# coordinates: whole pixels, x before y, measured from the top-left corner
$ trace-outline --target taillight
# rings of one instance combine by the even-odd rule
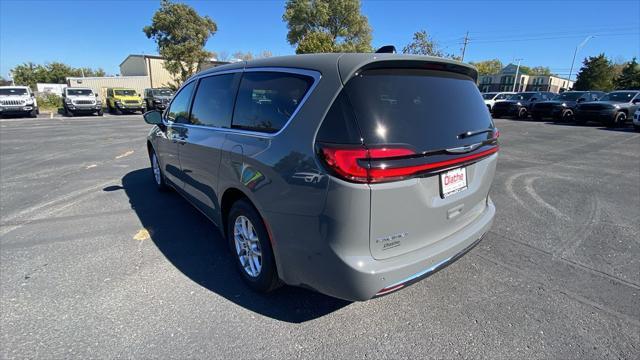
[[[338,174],[348,180],[359,182],[369,182],[373,181],[371,176],[368,162],[373,159],[380,159],[404,156],[415,154],[412,150],[401,148],[386,148],[386,147],[371,149],[360,147],[353,147],[341,148],[333,147],[322,147],[321,149],[326,164]]]
[[[419,173],[449,168],[465,163],[478,160],[497,152],[498,146],[494,146],[486,150],[450,159],[407,166],[398,166],[400,160],[416,155],[414,151],[406,148],[390,147],[381,147],[369,149],[362,146],[348,146],[340,147],[333,145],[320,145],[320,151],[325,164],[340,177],[349,181],[363,183],[374,183],[401,180]],[[372,167],[372,163],[377,164]]]

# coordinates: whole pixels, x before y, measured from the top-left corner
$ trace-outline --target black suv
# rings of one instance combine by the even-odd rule
[[[507,100],[496,103],[493,108],[493,116],[497,118],[506,116],[511,117],[515,117],[519,119],[526,119],[533,105],[538,102],[552,99],[556,94],[549,92],[521,92],[510,96]]]
[[[146,104],[147,110],[164,110],[167,106],[175,93],[171,89],[165,88],[148,88],[144,90],[144,100]]]
[[[636,90],[619,90],[607,94],[595,102],[586,102],[579,104],[576,108],[576,123],[583,124],[589,121],[594,121],[603,123],[608,127],[616,127],[623,126],[626,122],[640,106],[640,91]]]
[[[574,121],[575,108],[578,103],[596,101],[606,93],[599,91],[569,91],[560,94],[551,100],[539,102],[533,105],[531,111],[531,115],[534,120],[540,120],[544,118],[550,118],[554,121],[570,122]]]

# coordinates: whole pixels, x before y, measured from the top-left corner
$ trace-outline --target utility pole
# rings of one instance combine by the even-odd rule
[[[576,47],[574,52],[572,61],[570,69],[569,78],[568,76],[569,83],[570,85],[572,73],[575,61],[576,56],[578,51],[583,47],[584,47],[589,40],[595,37],[590,35],[585,38],[582,43],[581,43],[577,46]]]
[[[461,57],[461,61],[464,61],[464,58],[466,50],[467,44],[469,43],[469,39],[468,36],[469,32],[467,31],[465,36],[464,38],[462,52]]]
[[[519,69],[521,61],[524,60],[521,58],[517,58],[519,59],[513,59],[518,62],[516,70],[515,79],[514,77],[514,82],[512,90],[512,92],[515,92],[516,86],[516,85],[518,82]]]

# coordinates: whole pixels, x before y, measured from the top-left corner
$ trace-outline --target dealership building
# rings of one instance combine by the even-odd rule
[[[165,60],[161,57],[156,55],[141,55],[133,54],[126,57],[120,65],[120,76],[94,77],[66,77],[68,87],[87,87],[92,89],[104,99],[106,93],[106,89],[111,87],[130,88],[135,90],[142,95],[145,88],[152,88],[167,87],[171,84],[175,83],[175,78],[165,69],[164,64]],[[226,62],[211,60],[201,66],[200,70],[226,64]]]
[[[500,73],[492,75],[481,75],[478,79],[478,86],[481,92],[491,92],[514,91],[518,92],[525,91],[548,91],[556,93],[572,89],[574,82],[567,79],[552,75],[531,75],[523,74],[518,71],[517,78],[516,77],[517,66],[514,64],[510,64],[502,69]]]

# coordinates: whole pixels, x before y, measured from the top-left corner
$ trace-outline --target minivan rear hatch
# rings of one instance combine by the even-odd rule
[[[487,205],[487,197],[495,169],[498,134],[473,78],[464,73],[412,67],[407,68],[386,67],[367,69],[357,72],[348,80],[333,107],[340,106],[342,118],[352,117],[346,123],[355,122],[355,130],[344,124],[344,133],[359,133],[361,144],[347,147],[348,154],[340,145],[325,144],[322,151],[328,163],[333,164],[342,177],[353,181],[370,183],[371,193],[370,226],[370,247],[373,258],[384,259],[416,250],[452,236],[480,216]],[[336,118],[336,110],[331,109],[327,118]],[[359,155],[360,147],[365,148],[365,155]],[[322,127],[318,139],[325,137]],[[339,142],[350,142],[346,137]],[[350,156],[355,158],[350,166]]]

